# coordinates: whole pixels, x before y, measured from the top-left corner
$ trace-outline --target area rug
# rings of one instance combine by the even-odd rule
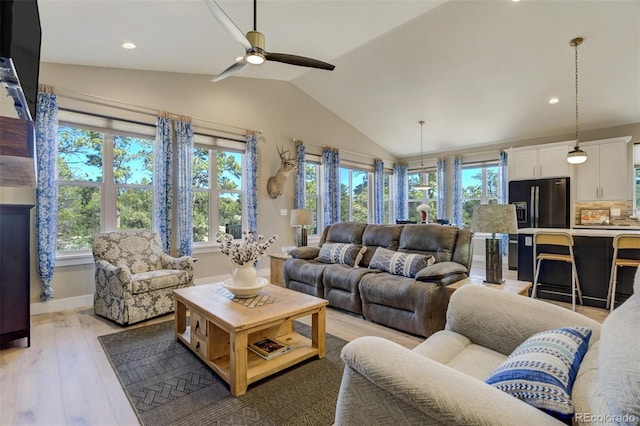
[[[333,423],[336,403],[343,370],[343,365],[339,357],[342,348],[346,342],[332,335],[326,335],[327,356],[322,359],[314,358],[250,385],[246,394],[237,398],[231,395],[228,385],[221,379],[184,345],[174,339],[173,320],[152,325],[98,337],[142,425],[148,426],[171,425],[329,425]],[[310,326],[296,322],[295,329],[299,333],[310,337]]]

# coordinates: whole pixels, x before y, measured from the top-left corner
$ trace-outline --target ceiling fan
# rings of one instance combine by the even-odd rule
[[[232,65],[211,80],[215,82],[219,81],[229,76],[238,71],[248,63],[256,65],[261,64],[266,60],[307,67],[327,70],[332,71],[335,67],[331,64],[314,59],[295,55],[279,53],[272,53],[264,50],[264,35],[257,31],[257,0],[254,0],[253,16],[254,20],[254,27],[253,31],[249,31],[245,36],[242,32],[214,0],[204,0],[209,9],[213,15],[230,35],[244,47],[246,54],[240,58]]]

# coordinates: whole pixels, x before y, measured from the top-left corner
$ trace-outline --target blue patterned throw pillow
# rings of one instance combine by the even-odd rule
[[[378,247],[375,252],[369,264],[369,268],[383,270],[392,274],[414,278],[418,271],[434,263],[436,259],[432,256],[427,257],[423,255],[403,253]]]
[[[321,246],[318,258],[319,261],[325,263],[340,264],[344,264],[355,267],[357,268],[367,248],[366,246],[340,243],[326,243]]]
[[[571,390],[583,357],[587,350],[592,331],[585,327],[565,327],[537,333],[526,340],[487,378],[485,382],[563,421],[567,421],[571,419],[574,413],[574,407],[571,400]]]

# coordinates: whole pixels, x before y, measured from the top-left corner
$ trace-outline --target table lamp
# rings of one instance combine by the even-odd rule
[[[293,209],[291,212],[291,216],[290,225],[296,228],[296,233],[295,242],[297,247],[307,246],[307,231],[306,226],[313,225],[313,212],[309,209]]]
[[[502,278],[502,253],[500,241],[495,234],[512,234],[517,232],[517,224],[516,219],[515,206],[511,204],[482,204],[474,206],[471,229],[474,232],[492,233],[491,238],[486,238],[486,276],[485,283],[489,283],[500,284],[504,282]]]

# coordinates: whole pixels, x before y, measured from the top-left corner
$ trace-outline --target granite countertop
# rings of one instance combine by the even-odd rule
[[[613,229],[610,229],[606,227],[598,227],[598,229],[594,229],[593,227],[584,227],[568,229],[560,228],[522,228],[518,230],[518,234],[533,234],[538,231],[559,232],[567,232],[574,236],[606,237],[614,237],[619,234],[626,233],[640,234],[640,227],[634,227],[628,226],[626,227],[617,227]]]

